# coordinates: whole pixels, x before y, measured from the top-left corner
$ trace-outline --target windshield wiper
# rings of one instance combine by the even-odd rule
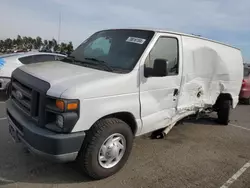
[[[69,60],[74,63],[75,61],[75,57],[73,56],[69,56],[71,55],[64,57],[65,58],[61,60]]]
[[[76,64],[76,63],[87,64],[94,64],[96,63],[91,63],[84,61],[76,59],[74,56],[69,55],[69,56],[64,57],[66,58],[64,59],[69,60],[73,63]]]
[[[106,62],[102,60],[100,60],[96,58],[86,58],[84,59],[94,61],[105,67],[110,71],[113,72],[114,71],[113,68],[108,65],[107,62]]]
[[[77,62],[79,63],[86,64],[99,65],[95,63],[92,63],[88,62],[89,60],[92,61],[97,62],[101,65],[105,67],[107,67],[105,68],[112,72],[114,71],[113,68],[112,68],[105,63],[107,62],[94,58],[86,58],[84,59],[88,61],[80,60],[77,59],[73,56],[69,56],[71,55],[67,56],[63,59],[65,60],[69,60],[73,63],[77,63]]]

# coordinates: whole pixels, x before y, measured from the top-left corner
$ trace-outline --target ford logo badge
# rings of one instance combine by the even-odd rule
[[[22,92],[18,91],[16,91],[16,96],[18,100],[22,100],[24,96],[23,96]]]

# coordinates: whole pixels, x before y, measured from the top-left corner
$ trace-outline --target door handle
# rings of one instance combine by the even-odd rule
[[[173,96],[177,96],[179,92],[179,90],[178,89],[174,89]]]

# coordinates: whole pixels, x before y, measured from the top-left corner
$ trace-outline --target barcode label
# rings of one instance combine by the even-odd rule
[[[125,41],[128,42],[139,44],[143,44],[146,40],[141,38],[133,37],[127,37],[129,38]]]

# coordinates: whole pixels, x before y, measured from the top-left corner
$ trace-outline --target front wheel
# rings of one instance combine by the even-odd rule
[[[100,120],[88,131],[82,148],[80,152],[78,157],[78,161],[80,165],[86,173],[89,176],[94,179],[102,179],[111,176],[117,172],[123,167],[127,160],[130,154],[132,148],[133,140],[133,134],[131,129],[126,123],[121,120],[114,118],[108,118]]]

